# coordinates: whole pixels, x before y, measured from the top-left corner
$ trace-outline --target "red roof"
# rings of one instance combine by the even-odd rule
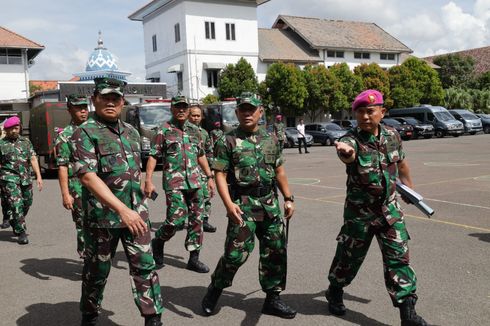
[[[58,88],[58,81],[48,80],[49,81],[37,80],[30,80],[29,83],[32,86],[36,86],[40,88],[35,91],[40,91],[57,90]]]
[[[445,55],[451,54],[455,54],[460,55],[466,57],[471,57],[475,60],[474,73],[478,75],[490,71],[490,46],[486,46],[488,47],[484,47],[455,52],[443,54],[442,55],[432,56],[423,59],[432,63],[435,58]]]
[[[43,49],[45,47],[41,45],[22,36],[16,33],[5,28],[0,26],[0,47],[19,48]]]

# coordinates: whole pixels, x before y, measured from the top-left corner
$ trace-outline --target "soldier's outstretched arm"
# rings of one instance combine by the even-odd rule
[[[356,158],[356,153],[354,148],[348,144],[340,141],[335,141],[334,144],[336,148],[337,152],[338,155],[341,161],[347,164],[352,163]]]
[[[33,155],[30,160],[31,164],[32,167],[36,176],[37,183],[38,189],[40,192],[43,188],[43,182],[37,158],[35,155]]]
[[[141,218],[139,214],[128,207],[115,196],[103,180],[99,178],[95,172],[88,172],[79,175],[81,183],[104,205],[115,211],[121,218],[123,224],[127,226],[130,232],[137,237],[148,231],[146,223]]]
[[[147,197],[150,197],[152,192],[155,191],[155,187],[152,181],[153,172],[154,172],[156,165],[157,161],[155,157],[149,156],[146,167],[146,173],[144,191]]]
[[[215,170],[215,175],[218,192],[222,200],[227,212],[227,217],[231,219],[235,224],[241,225],[243,224],[243,220],[241,216],[243,213],[239,206],[234,203],[230,195],[228,188],[226,173],[219,171]]]
[[[284,197],[291,197],[291,191],[290,191],[287,177],[284,166],[282,164],[281,166],[275,168],[277,184],[279,189],[283,196]],[[284,218],[289,219],[293,216],[295,209],[294,203],[290,201],[286,201],[284,204]]]

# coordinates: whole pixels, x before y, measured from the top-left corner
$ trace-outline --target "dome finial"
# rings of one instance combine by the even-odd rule
[[[99,34],[98,41],[98,45],[96,49],[96,50],[99,49],[105,49],[103,44],[102,33],[99,29],[98,36]]]

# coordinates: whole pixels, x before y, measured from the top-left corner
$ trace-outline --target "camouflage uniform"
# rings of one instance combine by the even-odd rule
[[[7,138],[0,139],[0,188],[3,206],[5,204],[5,212],[13,229],[14,234],[19,235],[26,232],[26,224],[25,219],[33,200],[31,173],[31,157],[36,155],[31,142],[22,135],[15,139]]]
[[[201,178],[203,193],[203,199],[204,203],[202,217],[202,221],[206,223],[209,219],[211,212],[211,195],[209,191],[207,186],[208,178],[203,170],[201,168]],[[206,157],[211,166],[213,159],[213,145],[212,140],[209,135],[207,131],[203,128],[199,126],[199,130],[201,134],[201,137]]]
[[[217,143],[218,139],[222,137],[223,135],[223,131],[220,129],[213,129],[209,134],[211,139],[213,148],[215,147],[213,146]]]
[[[149,215],[145,196],[141,188],[140,136],[132,126],[123,122],[107,123],[96,115],[80,125],[71,138],[74,149],[74,171],[78,176],[90,172],[96,173],[104,181],[115,196],[130,208],[138,213],[148,226],[148,231],[142,235],[135,238],[128,229],[122,225],[122,220],[118,214],[102,204],[84,187],[82,191],[84,217],[83,221],[86,257],[82,277],[82,292],[80,307],[82,313],[88,315],[96,313],[100,308],[104,289],[111,266],[111,262],[120,239],[129,263],[133,296],[140,313],[145,316],[159,314],[163,311],[159,280],[152,255],[150,244],[151,239]]]
[[[82,219],[83,215],[82,206],[82,186],[78,178],[73,172],[73,157],[72,152],[73,152],[70,141],[71,137],[78,126],[72,123],[64,128],[62,132],[58,136],[55,142],[55,145],[57,157],[56,158],[58,166],[67,166],[68,170],[68,186],[70,194],[74,198],[72,214],[72,218],[75,223],[77,236],[77,251],[81,254],[84,250],[83,227]]]
[[[282,151],[284,147],[285,135],[285,128],[284,123],[276,121],[273,125],[273,130],[278,140],[279,145],[281,150]]]
[[[155,237],[166,242],[174,236],[177,229],[183,225],[188,217],[188,228],[185,246],[188,251],[197,251],[201,249],[203,238],[202,226],[203,200],[203,189],[201,180],[202,176],[201,169],[198,164],[198,157],[205,154],[199,128],[186,120],[180,130],[177,123],[172,120],[164,124],[155,137],[149,154],[156,159],[163,158],[163,186],[166,196],[167,209],[166,218],[162,225],[155,233]]]
[[[240,226],[229,220],[224,254],[219,261],[213,274],[211,283],[215,288],[222,289],[232,285],[232,281],[238,269],[247,259],[254,247],[254,239],[256,235],[259,240],[260,255],[259,272],[259,281],[264,292],[279,292],[285,289],[287,266],[287,257],[285,233],[285,225],[275,190],[275,169],[283,164],[283,159],[276,139],[261,128],[252,133],[246,132],[239,127],[219,139],[214,149],[215,157],[213,164],[213,170],[227,173],[230,185],[230,193],[235,204],[239,205],[244,214],[242,216],[244,224]]]
[[[383,256],[385,284],[394,305],[397,306],[408,297],[416,297],[416,274],[409,264],[408,242],[410,238],[406,228],[401,209],[396,197],[395,182],[398,175],[397,163],[405,158],[399,134],[392,129],[380,126],[380,135],[377,137],[358,128],[350,130],[340,141],[349,144],[356,150],[356,161],[346,165],[347,179],[347,193],[344,210],[344,223],[337,238],[338,243],[336,253],[330,269],[328,278],[332,286],[343,287],[349,285],[357,273],[366,255],[374,235],[377,239]]]

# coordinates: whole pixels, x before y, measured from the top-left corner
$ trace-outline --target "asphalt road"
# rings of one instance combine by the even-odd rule
[[[236,276],[234,285],[225,291],[218,304],[218,314],[211,317],[201,316],[200,303],[210,279],[210,274],[197,274],[184,269],[188,256],[183,246],[185,234],[180,231],[166,246],[165,266],[159,273],[166,310],[162,319],[168,325],[399,325],[398,310],[393,308],[384,286],[381,256],[375,241],[356,279],[346,290],[345,301],[348,311],[343,319],[330,315],[323,295],[327,284],[327,272],[335,250],[335,239],[342,222],[342,210],[345,193],[345,169],[334,153],[334,147],[313,146],[309,155],[299,155],[296,149],[285,149],[286,166],[296,201],[297,211],[290,226],[288,286],[282,297],[299,312],[294,320],[285,320],[260,314],[264,296],[258,282],[258,247]],[[436,211],[432,219],[428,219],[413,207],[406,206],[406,220],[411,238],[410,246],[412,264],[417,273],[419,301],[416,309],[431,325],[489,325],[490,315],[490,135],[482,135],[404,142],[416,188]],[[30,245],[19,246],[9,230],[0,230],[0,325],[78,325],[80,318],[78,307],[82,264],[76,253],[74,225],[68,213],[62,208],[57,179],[45,180],[45,189],[40,193],[35,190],[34,203],[27,218]],[[106,288],[100,325],[144,325],[133,302],[124,254],[119,246]],[[212,223],[218,226],[218,233],[206,235],[201,257],[213,270],[222,252],[226,222],[221,200],[214,198]],[[157,227],[164,216],[164,195],[150,204],[152,220]],[[155,181],[160,185],[161,171],[155,174]]]

